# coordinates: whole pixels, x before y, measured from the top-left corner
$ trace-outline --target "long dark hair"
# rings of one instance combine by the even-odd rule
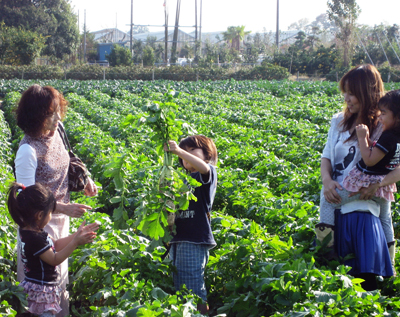
[[[393,116],[396,121],[395,125],[390,129],[392,131],[400,136],[400,89],[396,90],[390,91],[384,96],[380,99],[378,105],[379,109],[384,108],[391,111],[393,114]]]
[[[205,162],[210,164],[214,166],[217,164],[218,158],[217,150],[213,140],[203,135],[193,135],[185,138],[180,141],[179,147],[185,150],[189,148],[198,148],[202,149],[205,158]],[[179,158],[179,162],[181,166],[183,166],[183,162],[181,158]]]
[[[43,212],[43,216],[42,219],[45,219],[49,213],[54,211],[56,207],[56,201],[51,191],[39,183],[26,187],[19,183],[13,183],[9,189],[7,204],[9,212],[14,221],[21,227],[29,226],[33,228],[39,228],[40,224],[37,221],[38,213]]]
[[[352,69],[343,76],[340,81],[339,86],[342,92],[351,92],[358,100],[361,107],[360,109],[361,123],[367,125],[372,136],[373,132],[377,125],[377,120],[379,112],[378,103],[380,99],[384,94],[384,88],[380,73],[378,71],[373,65],[365,64],[356,67]],[[351,129],[359,114],[351,114],[346,106],[344,113],[344,118],[342,122],[343,130],[348,131]],[[355,139],[356,133],[354,130],[349,139]]]

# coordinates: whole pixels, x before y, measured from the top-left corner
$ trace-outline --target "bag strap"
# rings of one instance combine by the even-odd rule
[[[57,129],[60,135],[65,147],[68,152],[72,152],[72,148],[71,147],[66,133],[64,128],[63,127],[61,123],[59,123]]]

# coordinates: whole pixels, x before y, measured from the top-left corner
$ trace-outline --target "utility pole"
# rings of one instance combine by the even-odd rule
[[[199,34],[200,32],[199,39],[200,44],[199,51],[199,55],[201,58],[202,52],[202,44],[201,40],[202,30],[202,0],[200,0],[200,27]]]
[[[116,22],[114,34],[114,43],[117,42],[117,12],[116,14]]]
[[[131,56],[133,59],[133,0],[131,0],[131,15],[130,32],[130,46]]]
[[[276,44],[278,50],[279,48],[279,0],[277,0],[277,12],[276,33]]]
[[[177,46],[178,38],[179,26],[180,8],[181,0],[177,0],[176,14],[175,25],[174,29],[173,40],[171,48],[171,61],[172,63],[176,63],[177,59]]]
[[[86,62],[86,8],[84,11],[84,58],[83,60],[85,64]]]
[[[198,49],[198,34],[197,17],[197,0],[195,0],[195,57],[197,61]]]
[[[79,39],[80,43],[79,41],[79,47],[78,51],[79,61],[82,62],[82,40],[80,35],[80,31],[79,16],[80,13],[78,9],[78,27]]]
[[[168,62],[168,15],[167,0],[164,0],[164,4],[165,22],[165,48],[164,59],[164,63],[167,64]]]

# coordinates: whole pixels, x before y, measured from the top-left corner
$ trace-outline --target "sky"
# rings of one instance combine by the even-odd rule
[[[79,25],[82,33],[84,22],[84,14],[86,10],[86,30],[93,31],[116,27],[125,32],[130,29],[131,13],[131,1],[133,1],[133,25],[153,25],[160,26],[164,25],[164,0],[70,0],[74,12],[79,15]],[[202,0],[202,32],[225,31],[230,26],[244,25],[246,31],[261,32],[265,28],[267,32],[276,30],[276,18],[277,0]],[[305,18],[312,22],[319,15],[327,12],[327,0],[279,0],[279,29],[284,32],[293,23]],[[357,0],[357,4],[362,8],[358,19],[358,23],[372,26],[381,24],[400,25],[400,0]],[[187,33],[194,31],[195,19],[195,0],[181,0],[180,22],[181,30]],[[173,26],[175,22],[176,0],[166,0],[169,13],[169,26]],[[149,27],[150,31],[162,31],[163,27]],[[199,9],[201,0],[197,0]],[[198,17],[198,26],[200,23],[200,17]]]

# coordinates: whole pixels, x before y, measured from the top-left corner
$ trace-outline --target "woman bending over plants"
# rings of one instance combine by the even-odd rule
[[[207,293],[205,285],[204,276],[205,267],[208,261],[210,249],[216,246],[211,227],[211,210],[215,195],[217,183],[217,174],[215,166],[218,159],[216,146],[211,139],[202,135],[193,135],[181,140],[178,147],[176,141],[170,141],[164,147],[164,151],[169,151],[178,156],[180,164],[189,172],[191,177],[202,184],[194,189],[194,194],[197,200],[191,200],[187,210],[181,210],[176,213],[175,226],[176,224],[176,232],[171,242],[170,257],[177,270],[174,274],[174,285],[178,291],[184,283],[188,289],[192,289],[194,293],[203,299],[204,303],[198,305],[198,310],[203,314],[207,314],[209,309],[207,303]]]

